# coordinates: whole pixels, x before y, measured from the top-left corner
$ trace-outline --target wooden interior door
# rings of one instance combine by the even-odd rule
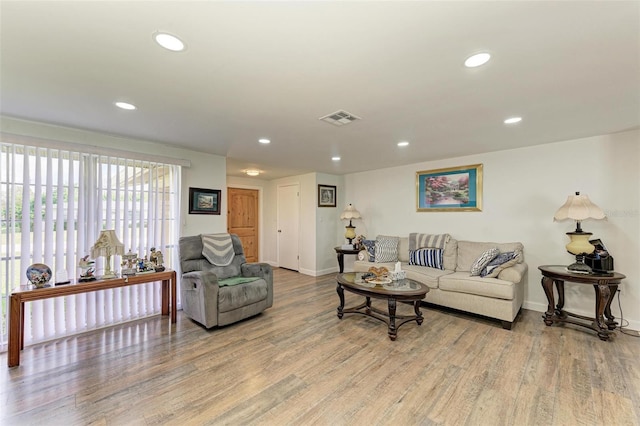
[[[259,204],[259,190],[236,188],[227,188],[228,200],[228,224],[227,228],[229,233],[238,235],[243,245],[245,256],[248,262],[259,262],[259,214],[258,210]]]

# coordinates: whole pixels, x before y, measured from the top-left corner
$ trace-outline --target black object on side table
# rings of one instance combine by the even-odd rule
[[[548,308],[543,317],[545,324],[550,327],[553,323],[569,323],[592,329],[597,332],[598,336],[601,340],[608,340],[618,324],[611,312],[610,306],[620,283],[627,276],[615,272],[607,274],[588,274],[574,273],[567,270],[566,266],[554,265],[543,265],[538,268],[543,274],[541,283],[548,300]],[[595,293],[595,317],[588,317],[571,313],[564,310],[564,281],[582,284],[594,285]],[[554,282],[558,295],[558,302],[554,309],[554,295],[553,286]]]
[[[340,247],[336,247],[334,248],[337,254],[337,258],[339,266],[339,273],[343,273],[344,271],[344,256],[345,254],[356,255],[360,252],[360,249],[344,249]]]

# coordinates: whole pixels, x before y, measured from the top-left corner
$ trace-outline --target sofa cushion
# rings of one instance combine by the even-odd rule
[[[375,240],[363,240],[362,243],[364,246],[369,256],[368,261],[373,262],[375,261]]]
[[[398,246],[399,238],[395,236],[388,236],[380,235],[376,237],[375,250],[375,263],[386,262],[396,262],[398,258]]]
[[[448,291],[478,295],[488,297],[508,300],[512,300],[516,293],[515,284],[511,282],[494,278],[484,278],[477,276],[469,276],[468,272],[464,271],[459,271],[440,277],[438,287],[441,291]]]
[[[462,241],[457,241],[457,259],[455,269],[457,271],[465,271],[469,272],[474,262],[482,253],[491,248],[496,247],[500,250],[501,253],[518,250],[523,251],[523,246],[520,242],[504,243],[484,242]],[[447,269],[446,261],[445,263],[445,269]],[[445,258],[447,253],[445,248]]]
[[[409,252],[414,251],[420,248],[436,248],[443,249],[450,238],[449,234],[440,234],[436,235],[419,233],[409,233]]]
[[[480,276],[482,277],[493,278],[497,277],[502,270],[511,266],[519,262],[522,256],[520,251],[514,251],[512,252],[501,253],[497,256],[481,271]]]
[[[439,278],[451,273],[453,272],[439,269],[422,266],[414,265],[402,264],[401,268],[406,274],[406,278],[408,278],[422,283],[428,286],[429,288],[434,289],[438,288]]]
[[[470,269],[470,276],[479,276],[484,268],[499,254],[499,250],[496,246],[485,251],[479,255],[472,265]]]
[[[410,251],[410,255],[409,264],[412,265],[425,266],[439,269],[443,269],[443,250],[436,248],[422,248]]]

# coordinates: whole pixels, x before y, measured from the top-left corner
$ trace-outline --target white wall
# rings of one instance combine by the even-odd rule
[[[521,241],[525,248],[525,258],[529,268],[524,307],[545,312],[548,303],[540,284],[541,276],[537,267],[544,264],[570,264],[573,260],[564,247],[569,238],[564,234],[576,228],[572,222],[553,222],[554,213],[574,191],[581,191],[608,214],[608,221],[585,221],[582,229],[594,233],[593,238],[601,238],[613,256],[616,270],[627,276],[622,285],[620,298],[625,320],[629,320],[633,329],[640,329],[640,131],[627,132],[511,150],[422,163],[406,166],[345,175],[346,195],[362,214],[369,239],[381,234],[406,236],[411,232],[450,233],[455,239],[498,242]],[[483,212],[416,212],[415,172],[423,170],[467,165],[484,163]],[[593,287],[568,283],[566,287],[566,309],[592,316],[595,308]],[[620,319],[617,299],[612,305],[612,313]],[[345,269],[352,265],[352,259],[345,259]]]
[[[182,197],[181,204],[182,224],[181,235],[194,235],[202,233],[226,232],[226,161],[224,157],[176,148],[153,142],[119,137],[88,131],[4,117],[0,117],[0,129],[4,132],[12,134],[92,146],[101,147],[162,156],[191,161],[191,167],[183,167],[182,178]],[[188,214],[188,187],[196,187],[222,190],[222,206],[220,215],[198,215]]]
[[[337,261],[334,249],[338,244],[335,242],[344,240],[344,229],[339,217],[345,206],[348,202],[345,201],[344,194],[344,178],[341,176],[319,173],[316,176],[316,194],[315,198],[316,214],[316,260],[315,275],[319,276],[337,271]],[[336,207],[317,207],[317,184],[336,186]]]
[[[278,267],[277,254],[277,186],[296,183],[300,185],[300,220],[299,227],[300,231],[299,248],[300,258],[299,271],[305,275],[317,276],[338,271],[335,252],[333,248],[338,244],[342,244],[344,229],[339,219],[340,214],[346,203],[344,196],[344,180],[342,176],[317,173],[306,174],[257,183],[256,186],[262,185],[264,192],[264,200],[262,212],[264,228],[263,239],[263,261]],[[317,207],[317,184],[333,185],[337,186],[337,208]],[[248,184],[249,180],[240,178],[228,177],[228,183],[243,183]]]

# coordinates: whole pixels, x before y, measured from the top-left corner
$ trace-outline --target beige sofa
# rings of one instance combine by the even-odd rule
[[[522,255],[521,262],[502,270],[496,278],[489,278],[469,275],[472,265],[481,254],[492,247],[496,247],[503,253],[518,250],[523,251],[523,245],[519,243],[503,243],[458,241],[450,237],[443,250],[443,270],[423,266],[409,265],[409,237],[400,237],[397,256],[402,268],[406,273],[406,277],[420,282],[428,286],[430,290],[424,301],[429,303],[472,313],[500,320],[504,329],[510,329],[523,303],[527,266]],[[370,262],[366,260],[356,260],[354,264],[354,272],[366,272],[371,266],[378,267],[384,266],[392,272],[395,266],[394,262],[384,263]]]

